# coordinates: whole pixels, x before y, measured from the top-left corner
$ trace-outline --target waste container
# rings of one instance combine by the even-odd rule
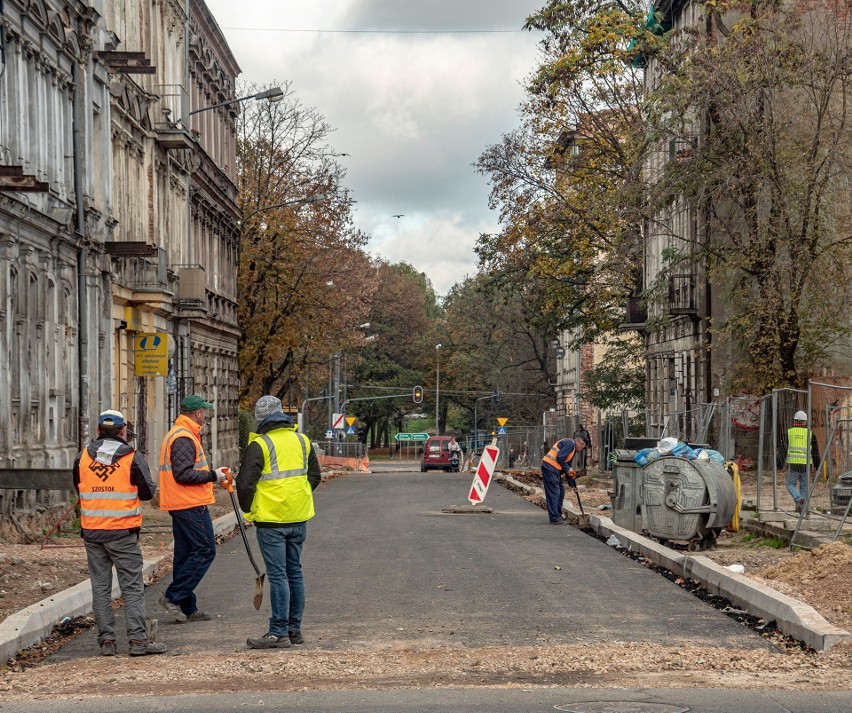
[[[690,549],[706,549],[713,546],[719,533],[732,519],[736,504],[736,493],[731,477],[722,465],[712,461],[692,460],[670,456],[663,456],[647,465],[642,471],[643,479],[641,496],[642,528],[649,534],[661,540],[688,544]]]
[[[613,474],[614,488],[610,493],[612,504],[612,520],[616,525],[635,532],[642,532],[642,526],[641,493],[644,475],[642,469],[635,461],[636,451],[625,449],[617,449],[613,451],[614,460],[611,458]]]

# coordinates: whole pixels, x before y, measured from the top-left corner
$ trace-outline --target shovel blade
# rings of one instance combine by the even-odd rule
[[[255,590],[253,598],[254,609],[259,610],[262,604],[264,590],[265,572],[256,578],[255,585]]]
[[[578,525],[577,523],[579,529],[584,530],[591,529],[589,515],[585,514],[578,515]]]

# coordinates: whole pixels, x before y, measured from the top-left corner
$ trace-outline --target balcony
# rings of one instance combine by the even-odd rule
[[[671,275],[669,279],[668,313],[673,316],[679,316],[683,315],[695,317],[698,313],[695,284],[696,280],[695,275],[689,273]]]
[[[106,243],[106,251],[114,258],[115,283],[134,292],[132,301],[142,304],[158,304],[171,302],[171,291],[169,281],[167,252],[164,248],[138,243]]]
[[[628,296],[626,306],[626,321],[618,327],[620,331],[644,331],[648,317],[647,306],[640,296]]]
[[[200,265],[180,265],[176,266],[178,273],[178,283],[177,294],[174,301],[175,306],[182,312],[184,317],[202,317],[206,316],[208,309],[206,289],[206,276],[204,268]]]

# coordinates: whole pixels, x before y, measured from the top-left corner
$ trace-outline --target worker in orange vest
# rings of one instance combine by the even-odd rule
[[[189,395],[180,404],[181,413],[162,442],[159,463],[160,509],[168,511],[171,517],[174,542],[172,582],[157,603],[178,622],[212,620],[211,614],[198,609],[194,591],[214,560],[216,549],[212,520],[208,506],[215,502],[213,484],[217,482],[223,484],[227,481],[226,467],[211,471],[200,438],[200,432],[206,421],[207,412],[214,405],[197,395]]]
[[[80,499],[81,533],[85,546],[92,591],[92,604],[98,629],[98,641],[102,656],[114,656],[116,652],[115,616],[112,607],[112,572],[115,568],[124,603],[129,654],[133,656],[164,653],[167,646],[149,640],[146,631],[143,572],[143,558],[139,542],[139,534],[142,523],[141,501],[151,500],[156,488],[145,459],[127,443],[128,426],[121,411],[109,410],[99,414],[97,430],[99,436],[77,456],[73,465],[73,482]]]
[[[579,439],[563,438],[555,443],[544,457],[541,466],[542,475],[549,521],[554,525],[559,525],[567,523],[562,513],[565,493],[561,477],[564,472],[570,488],[576,492],[575,472],[571,466],[571,462],[575,454],[584,450],[586,446],[585,442]]]

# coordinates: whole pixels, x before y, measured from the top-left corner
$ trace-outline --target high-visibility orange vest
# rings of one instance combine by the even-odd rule
[[[171,462],[171,447],[176,438],[189,438],[195,446],[195,470],[210,471],[198,434],[200,426],[186,416],[180,415],[172,428],[166,435],[162,443],[159,462],[160,510],[182,510],[204,505],[209,505],[215,502],[212,483],[188,484],[178,483],[174,478]]]
[[[79,470],[79,493],[81,504],[81,528],[88,530],[122,530],[142,527],[142,512],[137,488],[131,482],[131,466],[135,452],[131,452],[109,465],[100,462],[92,458],[86,448],[81,455]]]
[[[558,471],[562,471],[564,469],[557,459],[557,456],[560,449],[559,444],[566,439],[561,439],[555,443],[544,457],[543,461],[547,463]],[[572,451],[566,461],[570,461],[573,456],[575,451]]]

